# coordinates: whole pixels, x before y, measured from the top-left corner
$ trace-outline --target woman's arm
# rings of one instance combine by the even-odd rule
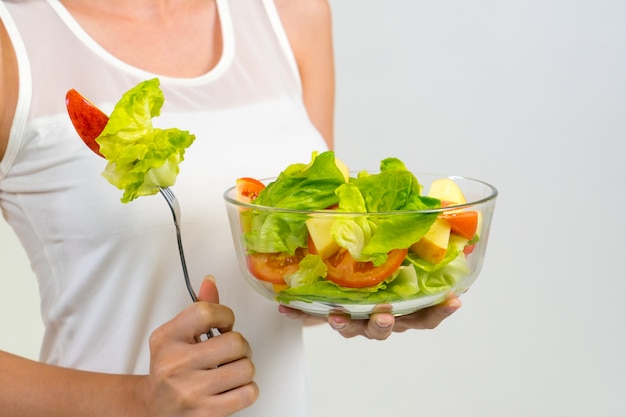
[[[274,0],[295,56],[298,66],[302,82],[304,103],[312,122],[322,135],[331,150],[334,144],[334,108],[335,92],[334,69],[334,57],[332,35],[331,11],[327,0]]]
[[[0,407],[4,416],[49,416],[49,417],[74,415],[79,416],[117,415],[122,416],[130,415],[130,409],[124,409],[134,404],[133,393],[136,385],[141,377],[135,376],[110,375],[84,372],[47,365],[0,351]]]
[[[75,370],[48,365],[0,352],[0,407],[2,417],[30,416],[55,417],[89,417],[110,416],[129,417],[228,416],[252,404],[258,396],[258,388],[252,380],[254,373],[250,348],[246,340],[237,332],[231,332],[235,317],[231,310],[219,304],[202,301],[189,306],[173,319],[160,327],[150,337],[151,362],[149,375],[141,376],[107,374]],[[205,280],[198,294],[200,300],[217,299],[217,291],[212,281]],[[221,334],[198,344],[197,339],[211,328],[219,329]]]
[[[2,22],[0,20],[0,118],[0,161],[3,157],[8,143],[8,138],[10,131],[17,102],[18,92],[18,84],[17,63],[14,51],[8,35]]]

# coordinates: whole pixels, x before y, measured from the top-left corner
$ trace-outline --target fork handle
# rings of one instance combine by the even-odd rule
[[[198,301],[197,296],[191,284],[188,272],[184,254],[180,229],[178,222],[175,222],[177,240],[182,269],[186,286],[191,298],[194,303]],[[208,339],[214,336],[213,332],[210,328],[206,335]]]
[[[167,203],[173,216],[180,259],[186,287],[189,293],[191,298],[194,303],[198,301],[197,295],[195,293],[191,284],[187,268],[183,247],[181,232],[177,215],[175,209],[170,200],[165,193],[163,189],[159,190]],[[207,338],[214,337],[213,332],[210,328],[206,334]]]

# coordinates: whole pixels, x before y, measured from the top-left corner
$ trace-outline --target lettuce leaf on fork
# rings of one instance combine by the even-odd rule
[[[140,83],[125,93],[115,106],[104,129],[96,141],[100,146],[100,152],[109,161],[102,175],[112,184],[124,192],[121,201],[127,203],[140,196],[156,194],[160,188],[173,185],[179,172],[179,165],[184,159],[185,150],[195,141],[195,135],[177,128],[163,129],[153,127],[152,118],[159,116],[164,102],[164,96],[158,79],[154,78]]]

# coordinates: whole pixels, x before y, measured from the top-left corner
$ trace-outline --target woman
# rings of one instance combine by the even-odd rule
[[[312,151],[332,148],[334,86],[330,12],[326,0],[213,0],[191,1],[48,0],[44,1],[4,1],[0,9],[3,25],[0,35],[2,63],[0,70],[0,202],[3,213],[23,243],[39,281],[45,330],[40,364],[0,352],[0,407],[4,415],[87,416],[110,415],[185,416],[266,415],[306,416],[306,384],[301,329],[305,315],[281,306],[282,316],[247,287],[237,271],[221,194],[239,176],[268,177],[292,162],[309,160]],[[197,279],[208,272],[217,277],[217,288],[212,279],[194,283],[201,301],[191,305],[182,280],[171,218],[162,199],[145,196],[128,204],[120,204],[118,191],[99,176],[105,163],[80,143],[64,109],[65,91],[75,88],[108,113],[122,93],[142,80],[159,77],[166,101],[156,125],[190,130],[198,138],[187,152],[174,190],[183,210],[183,238],[191,276]],[[383,312],[366,321],[352,321],[339,315],[328,318],[330,325],[346,337],[359,335],[384,340],[394,331],[435,326],[461,305],[452,298],[442,305],[398,320]],[[218,328],[220,335],[198,344],[196,340],[210,328]]]

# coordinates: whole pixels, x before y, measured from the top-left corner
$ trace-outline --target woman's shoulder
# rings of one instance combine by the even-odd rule
[[[281,12],[292,13],[298,13],[304,16],[316,18],[327,16],[330,12],[330,5],[328,0],[300,0],[296,1],[290,0],[274,0],[275,5]]]
[[[311,34],[329,31],[331,27],[331,9],[328,0],[301,0],[297,1],[289,0],[275,0],[275,4],[287,33],[291,42],[303,42]]]
[[[333,148],[334,76],[334,61],[331,10],[328,0],[274,0],[286,34],[288,38],[300,72],[304,102],[312,122],[326,140],[329,148]]]

